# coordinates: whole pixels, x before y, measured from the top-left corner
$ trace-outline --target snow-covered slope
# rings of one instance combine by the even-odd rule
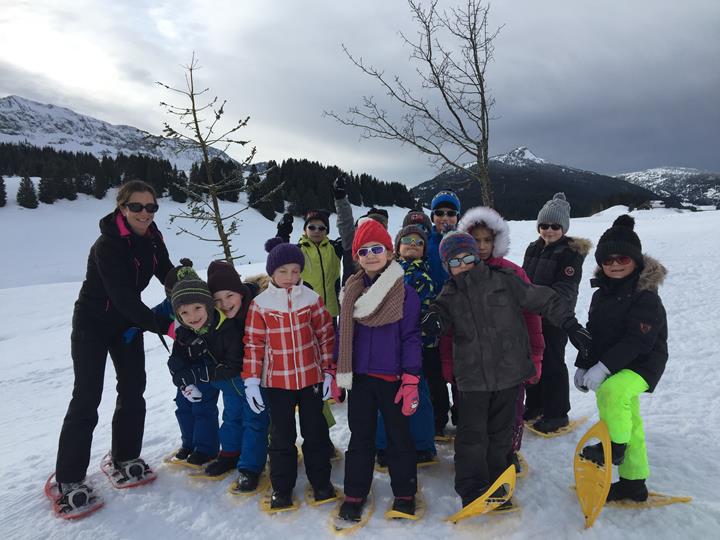
[[[170,161],[181,170],[189,170],[192,164],[202,158],[199,152],[181,149],[176,141],[153,135],[130,126],[122,125],[113,125],[97,119],[79,114],[69,109],[48,104],[43,104],[17,96],[8,96],[0,100],[0,142],[21,144],[25,143],[40,147],[49,146],[57,150],[73,152],[87,152],[99,157],[105,156],[114,157],[118,154],[143,154]],[[215,155],[221,154],[213,148]]]
[[[534,154],[526,146],[521,146],[507,153],[490,157],[490,161],[494,161],[508,165],[518,165],[541,164],[548,163],[543,159],[538,157]]]
[[[698,204],[720,204],[720,173],[700,170],[692,168],[670,167],[662,167],[618,175],[619,178],[652,191],[663,197],[676,196],[685,201]]]
[[[6,180],[10,204],[0,210],[0,253],[4,254],[0,274],[0,386],[3,398],[0,445],[0,531],[12,540],[69,538],[154,540],[180,538],[219,540],[279,538],[305,540],[333,538],[326,524],[331,507],[302,507],[299,512],[269,516],[259,511],[256,498],[234,499],[225,492],[232,479],[204,484],[191,481],[186,474],[160,465],[162,458],[180,442],[174,413],[174,390],[166,366],[167,354],[158,340],[147,336],[147,416],[143,455],[160,474],[155,484],[125,492],[111,489],[96,465],[110,446],[110,426],[115,397],[112,362],[106,368],[105,391],[93,443],[92,464],[88,478],[107,502],[101,511],[74,524],[55,519],[41,489],[53,469],[60,426],[72,392],[73,373],[69,347],[72,309],[83,276],[88,249],[97,235],[97,220],[110,209],[111,200],[97,201],[85,196],[30,211],[13,204],[17,179]],[[663,209],[634,212],[644,249],[665,264],[670,272],[661,293],[668,314],[670,361],[656,392],[640,397],[651,466],[650,487],[664,492],[695,497],[691,504],[644,510],[605,509],[593,528],[586,532],[572,485],[572,454],[583,430],[555,439],[540,439],[526,433],[522,451],[530,466],[530,474],[518,482],[516,500],[523,508],[519,513],[475,519],[453,526],[441,520],[460,506],[453,489],[452,447],[439,447],[440,465],[418,470],[419,481],[430,509],[418,523],[390,522],[382,517],[392,495],[387,475],[375,473],[376,512],[368,525],[352,538],[393,540],[507,538],[654,539],[711,538],[717,535],[720,512],[717,483],[717,449],[720,445],[720,394],[715,376],[720,359],[717,345],[720,323],[714,314],[720,302],[717,274],[720,258],[712,232],[720,229],[720,212],[689,213]],[[274,225],[250,209],[236,239],[253,264],[238,268],[244,276],[264,268],[263,240],[275,233]],[[173,259],[190,255],[203,276],[214,250],[191,238],[175,236],[167,220],[174,203],[163,200],[157,218]],[[572,234],[596,240],[624,209],[616,206],[592,217],[572,220]],[[536,238],[533,221],[510,223],[513,242],[509,258],[520,263],[526,244]],[[593,393],[583,394],[571,389],[572,416],[597,416]],[[349,439],[345,405],[333,407],[337,422],[330,435],[338,448],[345,449]],[[585,322],[591,292],[588,282],[594,263],[591,255],[585,262],[577,314]],[[155,281],[143,297],[151,305],[162,300],[162,286]],[[390,207],[390,229],[394,236],[406,211]],[[342,487],[343,462],[333,464],[332,480]],[[301,464],[295,494],[302,497],[307,481]],[[293,239],[297,238],[302,222],[296,219]],[[573,363],[572,348],[568,345],[566,362]]]

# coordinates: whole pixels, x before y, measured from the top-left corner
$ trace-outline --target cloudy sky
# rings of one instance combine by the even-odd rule
[[[413,84],[413,67],[397,31],[412,35],[415,28],[404,0],[180,0],[149,2],[134,0],[0,0],[0,97],[11,94],[58,105],[116,124],[128,124],[158,134],[166,117],[158,103],[173,98],[154,84],[157,79],[175,85],[183,84],[183,68],[194,50],[201,62],[200,82],[228,102],[226,118],[252,117],[243,134],[257,146],[259,160],[303,157],[411,185],[432,177],[435,171],[418,152],[393,142],[361,140],[359,132],[322,115],[324,110],[343,112],[367,95],[383,96],[376,83],[359,72],[344,55],[341,45],[372,64]],[[496,1],[491,8],[491,26],[505,25],[496,41],[495,60],[488,70],[488,85],[496,101],[491,128],[491,154],[504,153],[518,146],[528,146],[535,154],[553,162],[613,174],[666,165],[720,170],[720,3],[716,0],[512,0]],[[442,6],[457,5],[465,0],[439,0]],[[240,150],[231,153],[240,160],[243,156]]]

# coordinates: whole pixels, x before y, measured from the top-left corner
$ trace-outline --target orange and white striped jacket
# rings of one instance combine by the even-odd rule
[[[265,387],[296,390],[324,382],[323,370],[329,368],[333,360],[335,333],[331,317],[318,294],[301,283],[289,289],[279,288],[271,282],[267,289],[254,298],[250,305],[246,320],[244,343],[243,379],[254,377],[261,378],[261,385]]]

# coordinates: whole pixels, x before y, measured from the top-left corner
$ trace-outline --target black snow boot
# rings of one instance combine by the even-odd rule
[[[320,502],[335,498],[337,494],[335,489],[332,484],[327,484],[326,486],[315,488],[317,487],[313,487],[313,496],[316,502]]]
[[[529,422],[537,420],[542,416],[543,412],[542,408],[531,408],[525,407],[523,415],[523,419],[525,422]]]
[[[244,470],[239,470],[239,473],[237,483],[239,491],[245,493],[250,493],[254,491],[258,488],[260,474],[253,471],[242,469]]]
[[[428,450],[416,451],[416,464],[420,464],[433,463],[435,460],[435,455],[430,451]]]
[[[208,455],[204,453],[196,451],[193,451],[186,460],[188,464],[198,467],[203,466],[214,459],[213,456]]]
[[[560,429],[569,425],[569,420],[567,416],[555,418],[546,418],[544,417],[534,423],[532,427],[537,431],[544,433],[552,433],[557,431]]]
[[[515,469],[516,475],[518,475],[522,473],[522,466],[519,459],[517,452],[511,452],[508,460],[509,464],[513,465]]]
[[[182,461],[185,461],[189,457],[192,452],[192,449],[184,447],[180,447],[182,448],[178,449],[174,456],[174,459]]]
[[[583,448],[580,453],[581,458],[592,462],[600,466],[604,466],[605,463],[603,450],[601,442],[594,445],[589,445]],[[613,465],[621,465],[624,461],[624,457],[627,444],[611,442],[611,460]]]
[[[606,501],[608,502],[625,500],[629,500],[637,502],[645,502],[648,498],[648,491],[644,479],[634,480],[630,480],[620,477],[618,482],[613,483],[610,488]]]
[[[415,496],[409,497],[395,497],[393,503],[392,510],[408,515],[414,515],[416,510],[416,505]]]
[[[348,521],[357,522],[361,521],[362,517],[363,508],[367,498],[363,498],[359,501],[351,500],[345,500],[340,507],[338,514],[339,518]]]
[[[292,496],[292,492],[286,493],[282,493],[277,490],[275,490],[272,492],[270,504],[271,509],[281,509],[288,508],[292,507],[293,503]]]
[[[208,463],[205,469],[205,474],[208,476],[221,476],[236,467],[239,456],[237,455],[220,455],[218,458]]]

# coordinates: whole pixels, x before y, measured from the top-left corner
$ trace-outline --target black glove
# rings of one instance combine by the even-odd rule
[[[334,198],[339,200],[346,198],[346,181],[344,175],[339,175],[333,183],[333,188]]]
[[[568,334],[569,339],[572,344],[579,352],[583,358],[588,358],[589,353],[592,342],[592,337],[588,330],[585,328],[573,317],[563,323],[562,327]]]
[[[437,337],[442,333],[441,324],[440,320],[437,314],[432,311],[428,311],[421,320],[421,328],[423,333],[427,336],[432,338]]]
[[[194,373],[192,369],[182,369],[176,372],[171,372],[172,376],[173,384],[179,388],[183,388],[189,385],[195,385],[197,381]]]
[[[277,226],[277,236],[281,237],[285,242],[289,243],[289,239],[291,234],[293,230],[293,215],[290,213],[285,213],[280,221]]]

